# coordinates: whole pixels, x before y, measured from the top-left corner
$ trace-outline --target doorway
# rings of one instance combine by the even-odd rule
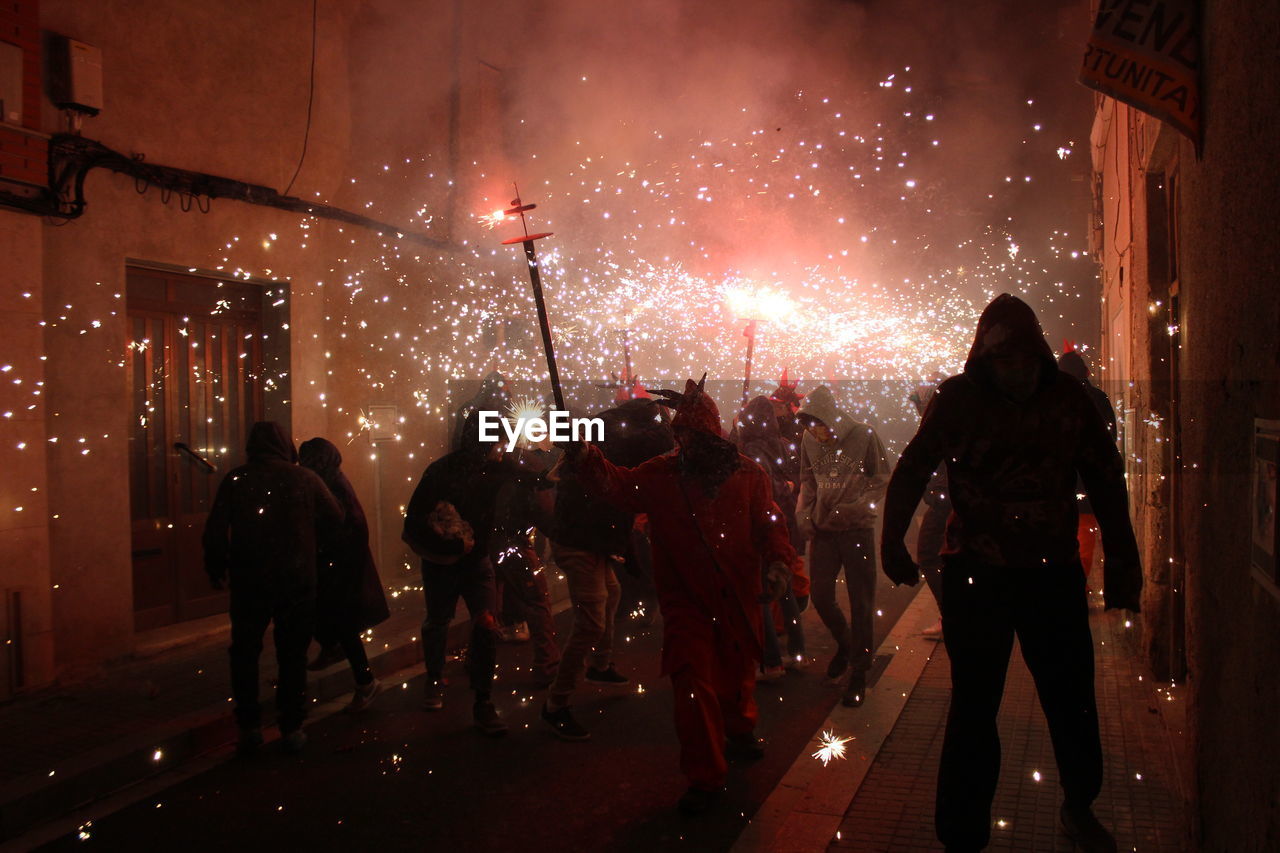
[[[142,631],[227,611],[228,593],[212,589],[204,571],[201,539],[204,523],[223,475],[245,461],[244,444],[251,424],[263,418],[263,337],[264,287],[254,284],[129,266],[126,274],[128,338],[126,365],[132,395],[129,441],[132,565],[135,630]]]

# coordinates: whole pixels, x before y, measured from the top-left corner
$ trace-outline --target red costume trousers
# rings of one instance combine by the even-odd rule
[[[724,785],[728,770],[724,750],[725,738],[753,733],[758,717],[754,694],[756,663],[749,655],[717,646],[707,625],[707,636],[694,642],[684,631],[678,632],[687,645],[676,653],[680,663],[671,673],[674,697],[674,720],[681,747],[681,769],[693,787],[708,790],[717,789]]]

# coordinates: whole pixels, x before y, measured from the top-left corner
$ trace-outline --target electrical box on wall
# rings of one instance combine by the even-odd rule
[[[56,107],[96,116],[102,108],[103,98],[102,54],[100,49],[67,37],[57,36],[50,41],[51,99]]]
[[[21,47],[7,42],[0,41],[0,121],[18,125],[22,125],[23,103],[23,63],[24,55]]]

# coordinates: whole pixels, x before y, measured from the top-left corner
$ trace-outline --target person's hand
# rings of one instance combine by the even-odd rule
[[[768,566],[765,575],[764,601],[769,602],[777,601],[785,596],[789,586],[791,575],[791,570],[785,562],[775,561]]]
[[[1142,574],[1140,566],[1136,560],[1128,560],[1104,554],[1103,581],[1104,610],[1123,609],[1140,613],[1141,603]]]
[[[911,556],[904,543],[900,540],[883,542],[881,553],[882,568],[886,576],[896,584],[904,584],[913,586],[919,582],[920,575],[919,568]]]

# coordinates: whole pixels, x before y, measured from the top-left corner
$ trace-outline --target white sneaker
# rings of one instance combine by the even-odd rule
[[[366,709],[381,690],[381,682],[376,678],[365,685],[357,686],[350,703],[343,709],[347,713],[358,713]]]
[[[922,636],[927,639],[938,640],[942,640],[943,636],[943,624],[940,618],[934,625],[927,628],[922,631]]]
[[[783,678],[786,673],[786,668],[780,665],[778,666],[768,666],[764,667],[763,672],[759,679],[766,681],[774,681]]]

